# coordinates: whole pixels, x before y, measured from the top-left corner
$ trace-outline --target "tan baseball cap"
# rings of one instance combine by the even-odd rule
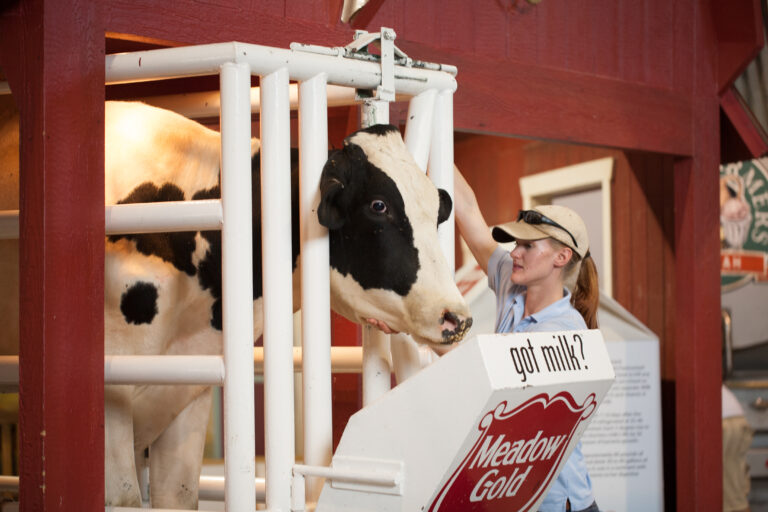
[[[495,240],[501,243],[511,242],[517,239],[530,240],[537,240],[545,238],[552,238],[571,248],[583,259],[589,249],[589,243],[586,226],[580,216],[573,210],[564,206],[556,205],[539,205],[530,210],[521,210],[517,220],[492,228],[492,235]]]

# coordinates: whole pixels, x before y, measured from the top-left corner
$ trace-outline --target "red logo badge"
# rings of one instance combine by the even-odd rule
[[[589,395],[581,406],[577,404],[570,393],[562,392],[550,399],[547,394],[539,394],[511,411],[507,411],[508,403],[503,401],[481,419],[478,428],[480,435],[463,460],[428,507],[427,512],[496,511],[500,512],[527,511],[542,495],[543,491],[551,481],[570,441],[579,424],[591,416],[597,404],[594,394]]]

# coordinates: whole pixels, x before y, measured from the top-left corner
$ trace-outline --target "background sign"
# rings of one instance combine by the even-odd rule
[[[720,225],[721,251],[721,286],[725,289],[731,289],[753,281],[768,281],[768,157],[753,160],[730,163],[720,167]]]
[[[603,401],[582,438],[582,450],[590,473],[597,502],[602,512],[643,512],[651,510],[660,512],[664,510],[659,355],[658,342],[645,340],[631,341],[610,341],[606,344],[616,375],[614,384]]]

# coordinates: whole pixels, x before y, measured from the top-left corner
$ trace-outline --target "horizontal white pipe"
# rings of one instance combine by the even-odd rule
[[[188,510],[176,509],[167,509],[151,508],[153,509],[130,507],[113,507],[107,506],[105,508],[105,512],[147,512],[149,509],[152,512],[188,512]],[[212,510],[207,512],[213,512]]]
[[[7,391],[18,387],[19,379],[18,356],[0,356],[0,390]]]
[[[224,501],[225,477],[221,476],[201,476],[199,483],[199,499],[207,501]],[[256,491],[255,496],[256,502],[265,503],[265,479],[256,477],[255,482]]]
[[[199,483],[199,499],[206,501],[224,501],[225,478],[222,476],[200,476]],[[6,476],[0,476],[0,491],[18,492],[19,488],[19,476]],[[255,497],[257,502],[264,502],[265,498],[265,483],[264,478],[256,478],[255,481],[256,492]],[[133,510],[122,508],[112,508],[112,510]],[[159,509],[152,509],[156,512]],[[107,510],[111,510],[108,506]]]
[[[138,98],[142,102],[165,109],[174,111],[180,114],[193,119],[219,116],[220,102],[220,91],[205,91],[201,92],[161,95]],[[354,88],[329,85],[326,89],[327,107],[346,106],[356,104]],[[250,93],[251,113],[261,112],[260,87],[252,87]],[[290,108],[295,111],[298,107],[298,84],[290,84],[289,93]]]
[[[7,210],[5,211],[0,211],[0,239],[19,239],[19,210]]]
[[[105,384],[133,383],[128,381],[136,370],[141,372],[141,368],[134,370],[137,366],[146,369],[137,378],[144,379],[141,383],[169,384],[180,383],[189,383],[220,385],[219,371],[224,371],[215,360],[218,356],[105,356]],[[333,373],[362,373],[362,348],[358,346],[350,347],[331,347],[331,363]],[[0,389],[18,386],[18,356],[0,356]],[[264,356],[263,347],[254,347],[255,374],[263,374]],[[293,347],[293,363],[295,372],[300,372],[302,367],[302,347]],[[165,365],[166,360],[175,369],[167,371]],[[178,373],[184,381],[174,382]],[[163,376],[168,371],[174,371],[174,376]],[[199,366],[193,369],[190,365],[197,365],[199,360]],[[153,371],[159,374],[153,376]]]
[[[361,373],[362,369],[362,348],[358,346],[347,347],[339,346],[337,347],[331,347],[331,364],[333,373]],[[263,347],[254,347],[255,373],[263,373],[264,355]],[[300,372],[302,368],[303,358],[303,352],[301,347],[293,347],[293,363],[295,372]]]
[[[18,491],[19,487],[19,476],[8,476],[2,475],[4,476],[0,476],[0,491]]]
[[[135,233],[151,233],[208,230],[220,230],[222,226],[222,210],[221,201],[216,198],[206,200],[161,202],[153,203],[137,203],[105,206],[105,229],[107,235]],[[19,239],[19,210],[14,210],[0,211],[0,239]]]
[[[198,384],[221,385],[224,380],[224,364],[221,356],[213,355],[175,355],[141,356],[105,356],[105,384]]]
[[[374,89],[381,84],[381,65],[377,63],[293,50],[273,48],[234,42],[183,47],[168,48],[110,55],[106,56],[105,75],[106,83],[111,84],[154,80],[185,76],[217,75],[222,64],[226,62],[247,62],[253,75],[267,75],[285,67],[291,80],[307,80],[321,73],[326,73],[329,84],[366,89]],[[400,66],[395,66],[395,90],[402,94],[414,95],[428,89],[448,90],[455,91],[457,86],[454,76],[446,72]]]
[[[355,470],[340,469],[331,467],[298,465],[293,466],[293,472],[305,476],[314,476],[342,482],[375,485],[385,487],[393,487],[397,485],[401,476],[400,472],[385,471],[370,472],[368,473]]]
[[[220,199],[209,199],[205,200],[161,202],[153,203],[137,203],[105,206],[105,228],[107,234],[150,233],[181,231],[220,230],[222,226],[222,207]]]

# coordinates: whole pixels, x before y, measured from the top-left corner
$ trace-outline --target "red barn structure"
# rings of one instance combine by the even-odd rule
[[[759,1],[639,0],[483,0],[371,0],[349,25],[340,21],[343,0],[290,1],[286,0],[174,0],[7,0],[0,3],[0,70],[9,83],[23,117],[20,197],[21,325],[20,385],[21,407],[21,510],[103,510],[103,335],[104,153],[103,133],[104,98],[129,96],[132,91],[104,86],[105,51],[236,41],[286,48],[293,41],[336,47],[352,40],[354,27],[376,32],[382,25],[396,30],[398,47],[418,59],[457,65],[459,86],[454,99],[456,160],[476,189],[489,222],[505,221],[520,207],[517,181],[520,176],[605,155],[615,156],[613,219],[614,296],[661,337],[667,510],[719,510],[721,502],[719,221],[718,182],[721,106],[751,155],[766,149],[731,93],[731,83],[760,49],[763,40]],[[345,107],[334,109],[330,131],[337,139],[353,125],[356,112]],[[207,86],[201,79],[169,86],[189,89]],[[394,107],[393,121],[405,113]]]

